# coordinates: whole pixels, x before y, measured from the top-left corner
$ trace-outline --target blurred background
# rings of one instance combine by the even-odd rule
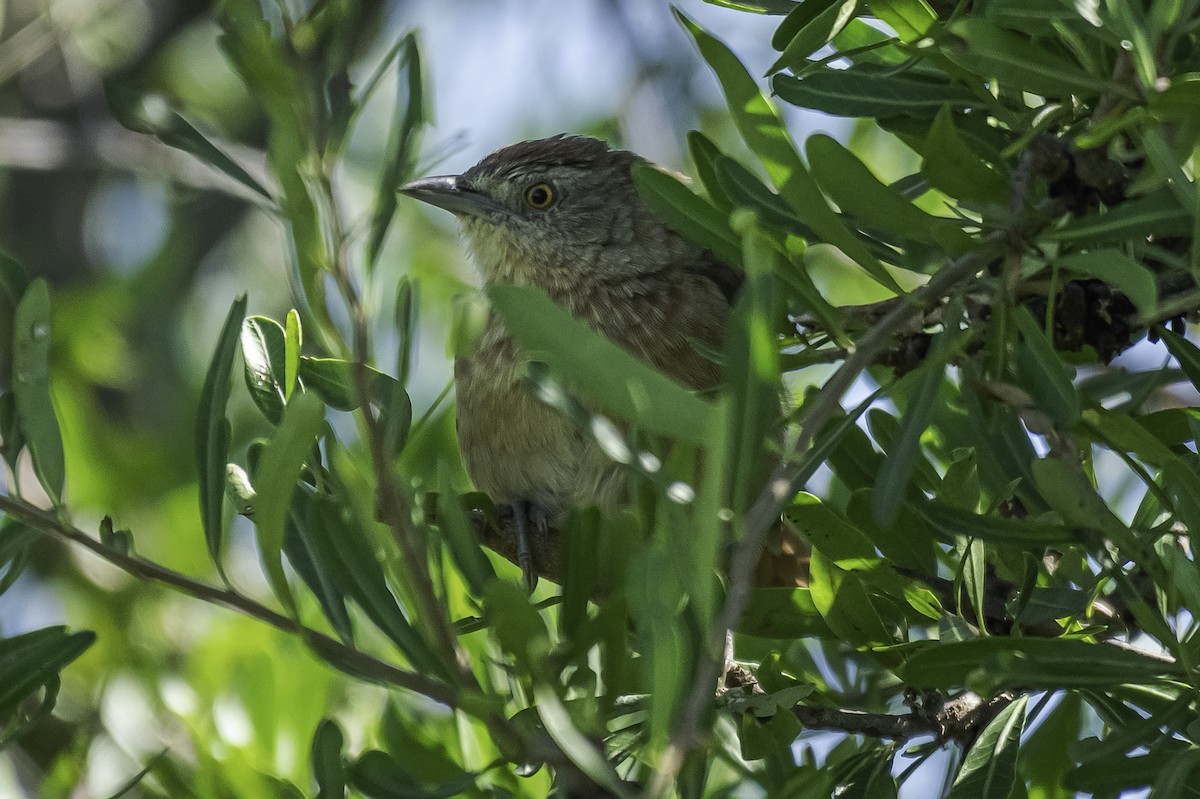
[[[68,501],[79,527],[94,531],[105,514],[132,531],[138,553],[190,575],[210,577],[199,520],[192,438],[198,397],[217,331],[234,296],[248,291],[251,312],[281,318],[292,305],[283,229],[235,183],[188,155],[119,125],[108,99],[124,90],[155,92],[256,175],[264,172],[264,116],[223,58],[212,3],[201,0],[8,0],[0,5],[0,248],[52,285],[54,300],[54,395],[67,451]],[[197,794],[214,764],[243,781],[244,796],[265,796],[262,773],[302,776],[312,727],[332,703],[371,718],[382,713],[381,693],[347,685],[291,641],[237,615],[138,582],[82,553],[45,540],[16,588],[0,596],[0,635],[61,623],[98,631],[100,641],[69,669],[55,720],[0,755],[0,796],[22,796],[20,785],[40,780],[43,797],[64,796],[79,782],[91,796],[107,796],[165,747],[195,760]],[[710,74],[663,0],[415,0],[363,4],[361,45],[352,79],[365,80],[406,30],[418,30],[432,115],[417,173],[460,172],[499,145],[566,131],[595,134],[686,172],[685,133],[699,127],[731,153],[741,152]],[[407,273],[420,281],[420,341],[410,390],[418,417],[444,392],[451,374],[446,342],[456,297],[474,281],[449,215],[402,201],[383,251],[384,276],[369,287],[369,299],[387,320],[396,279]],[[338,177],[347,219],[367,214],[396,105],[395,69],[391,69],[359,120]],[[768,42],[778,20],[683,0],[681,9],[721,36],[758,75],[775,59]],[[815,114],[790,119],[797,140],[821,129],[866,149],[884,135]],[[234,583],[252,594],[263,578],[245,530],[236,527],[229,562]],[[437,406],[416,450],[454,457],[452,402]],[[234,452],[266,428],[243,392],[234,389]],[[870,158],[884,179],[900,178],[914,163],[904,148],[887,147]],[[9,355],[12,306],[0,298],[0,360]],[[380,329],[380,364],[397,341]],[[219,742],[219,752],[189,751],[200,738]]]

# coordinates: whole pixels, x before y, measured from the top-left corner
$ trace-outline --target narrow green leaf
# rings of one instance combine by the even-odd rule
[[[922,157],[921,173],[927,177],[930,184],[952,197],[981,204],[1007,202],[1009,192],[1008,180],[990,167],[978,152],[972,149],[955,127],[954,115],[948,106],[942,106],[935,117],[921,151]]]
[[[51,310],[49,287],[45,281],[39,278],[31,282],[15,311],[13,334],[13,390],[16,412],[21,431],[32,458],[35,473],[39,482],[56,507],[61,505],[65,476],[63,444],[50,390]]]
[[[733,53],[721,42],[709,34],[676,9],[674,14],[692,35],[702,55],[718,77],[736,126],[749,147],[757,155],[780,194],[799,218],[803,219],[825,241],[836,246],[861,266],[880,284],[897,294],[904,293],[883,266],[858,238],[845,226],[822,195],[790,138],[776,108]]]
[[[806,152],[815,178],[827,195],[831,197],[843,213],[849,214],[869,227],[909,239],[935,245],[941,245],[940,237],[934,235],[935,227],[951,221],[939,219],[920,209],[894,189],[881,181],[852,153],[831,137],[819,134],[807,139]],[[955,252],[962,252],[971,247],[971,239],[959,230],[959,242]]]
[[[1057,242],[1072,242],[1079,245],[1113,241],[1123,241],[1135,237],[1139,240],[1148,236],[1160,237],[1184,235],[1191,233],[1193,210],[1180,205],[1177,198],[1166,188],[1141,197],[1127,201],[1112,209],[1107,209],[1076,218],[1057,228],[1046,231],[1039,236],[1042,241]]]
[[[200,132],[196,127],[168,105],[166,99],[160,95],[144,93],[114,83],[107,86],[108,105],[120,123],[129,129],[157,137],[164,143],[188,153],[208,164],[267,200],[272,200],[271,194],[237,162]]]
[[[315,392],[329,406],[341,411],[350,411],[359,408],[358,393],[354,384],[353,363],[342,359],[301,356],[298,366],[298,375],[305,389]],[[368,366],[366,368],[370,381],[369,388],[373,399],[378,402],[385,402],[396,380]]]
[[[1116,249],[1101,249],[1082,253],[1076,253],[1058,258],[1055,262],[1059,268],[1081,275],[1099,279],[1122,291],[1136,307],[1143,317],[1151,317],[1157,307],[1158,295],[1156,277],[1147,267]]]
[[[1079,421],[1081,409],[1078,395],[1065,365],[1055,351],[1039,325],[1027,309],[1021,308],[1015,312],[1015,320],[1024,345],[1017,352],[1016,362],[1022,381],[1021,386],[1029,391],[1039,408],[1047,413],[1055,422],[1064,427],[1069,427]]]
[[[917,687],[948,689],[964,686],[977,676],[984,678],[992,690],[1010,687],[1055,689],[1060,688],[1107,687],[1124,682],[1145,682],[1181,672],[1179,666],[1132,650],[1071,639],[1014,638],[994,636],[961,642],[933,643],[920,649],[909,657],[898,672],[903,681]]]
[[[427,674],[444,679],[448,676],[446,667],[432,652],[404,614],[387,584],[383,570],[366,532],[348,510],[344,501],[340,502],[328,497],[318,497],[308,506],[306,523],[299,528],[317,561],[315,565],[335,596],[352,598],[362,609],[368,619],[392,641],[416,668]]]
[[[727,216],[666,172],[650,164],[640,163],[634,166],[633,179],[642,201],[667,226],[689,240],[709,250],[721,260],[734,265],[740,264],[741,251],[739,239],[729,226]]]
[[[621,799],[631,799],[635,795],[618,775],[601,750],[594,744],[576,727],[563,703],[548,685],[539,682],[535,687],[537,712],[550,736],[569,759],[597,784]]]
[[[719,184],[716,172],[716,161],[723,156],[721,150],[701,132],[693,130],[688,133],[689,152],[694,166],[694,173],[712,204],[716,206],[722,213],[727,214],[732,210],[733,204]]]
[[[24,295],[30,283],[30,279],[25,269],[20,262],[4,251],[0,250],[0,295],[7,297],[7,301],[15,306]]]
[[[1192,747],[1171,758],[1155,776],[1150,794],[1150,799],[1196,799],[1200,794],[1200,749]]]
[[[331,626],[340,638],[352,646],[355,639],[353,626],[346,601],[357,587],[357,582],[365,579],[360,575],[350,576],[337,554],[333,541],[345,534],[344,525],[339,525],[340,517],[330,521],[317,512],[318,506],[327,501],[311,492],[302,489],[295,494],[286,524],[283,552],[294,569],[315,596]]]
[[[318,789],[316,799],[344,799],[346,778],[342,752],[344,744],[344,737],[340,728],[336,722],[327,718],[321,720],[314,733],[310,754],[313,773]]]
[[[977,18],[959,19],[948,27],[950,32],[967,40],[967,51],[954,54],[953,58],[986,78],[998,78],[1004,86],[1048,97],[1064,98],[1072,94],[1092,96],[1117,87],[1104,78],[1095,77],[1068,60],[1018,34]],[[1128,89],[1118,93],[1127,94]]]
[[[392,756],[381,751],[373,750],[364,753],[350,765],[347,774],[350,786],[370,799],[450,799],[458,797],[475,795],[479,774],[473,771],[464,771],[440,783],[430,784],[419,781]]]
[[[920,40],[937,20],[937,15],[925,0],[871,0],[870,5],[871,12],[879,19],[889,25],[897,34],[902,42],[909,43]]]
[[[865,118],[899,116],[929,117],[945,106],[966,108],[974,105],[975,97],[962,88],[947,82],[828,68],[814,69],[799,78],[787,75],[776,75],[772,80],[772,88],[782,100],[796,106],[821,111],[835,116]]]
[[[284,329],[272,319],[261,316],[250,316],[242,322],[240,339],[244,365],[244,379],[252,400],[268,420],[274,424],[278,424],[282,416],[286,393],[284,377],[286,354],[286,335]]]
[[[1016,762],[1021,736],[1025,723],[1025,712],[1028,700],[1028,695],[1022,695],[1002,710],[985,728],[967,752],[947,799],[1010,799],[1017,778]]]
[[[644,431],[698,444],[706,441],[713,409],[709,403],[630,354],[574,317],[536,289],[512,285],[493,285],[486,290],[495,310],[504,320],[507,329],[519,346],[525,360],[545,362],[552,373],[583,398],[605,411],[632,422]]]
[[[990,543],[1027,545],[1036,547],[1077,542],[1078,534],[1069,527],[1028,520],[977,514],[973,512],[934,501],[911,504],[912,509],[929,522],[933,529],[940,532],[950,540],[957,536],[971,536]]]
[[[777,29],[772,42],[774,48],[783,52],[768,70],[769,75],[782,69],[805,62],[811,54],[826,44],[843,29],[854,16],[859,4],[857,0],[807,0],[791,11]]]
[[[418,304],[416,299],[417,291],[417,281],[405,275],[398,284],[394,313],[394,325],[400,336],[397,357],[396,380],[403,386],[407,387],[416,343],[416,332],[418,328],[417,313]]]
[[[1180,367],[1194,387],[1200,390],[1200,349],[1190,341],[1170,330],[1162,330],[1160,334],[1163,341],[1171,354],[1178,362]]]
[[[65,627],[54,626],[0,640],[0,716],[9,716],[19,703],[40,687],[57,680],[60,671],[90,647],[96,640],[96,634],[87,630],[68,634]]]
[[[957,330],[948,327],[938,338],[933,354],[919,368],[925,372],[905,411],[898,434],[875,478],[872,499],[872,509],[875,522],[882,527],[891,527],[896,520],[902,504],[914,491],[912,479],[914,470],[921,455],[921,438],[931,421],[938,392],[945,379],[946,361],[954,350],[952,338],[957,336]]]
[[[746,282],[734,308],[724,348],[724,392],[730,403],[726,417],[727,452],[732,459],[727,472],[731,478],[729,506],[737,514],[743,513],[759,494],[769,472],[770,461],[761,455],[770,445],[771,433],[780,414],[779,399],[782,391],[778,348],[774,331],[778,315],[774,290],[774,275],[779,269],[779,256],[770,238],[755,226],[745,231],[743,235]],[[711,542],[713,546],[706,554],[715,559],[717,542]],[[717,566],[706,557],[705,566]]]
[[[388,155],[378,173],[379,177],[367,241],[367,264],[370,269],[376,265],[397,205],[396,187],[402,185],[412,173],[421,130],[425,123],[428,113],[421,55],[416,34],[411,32],[404,36],[399,48],[398,70],[402,73],[397,81],[397,95],[387,150]]]
[[[199,474],[200,503],[201,517],[209,554],[214,564],[221,570],[220,554],[223,536],[223,502],[230,433],[230,424],[225,415],[226,407],[231,391],[231,371],[236,354],[239,332],[245,313],[248,298],[243,294],[234,301],[226,318],[212,357],[201,394],[196,429],[196,449]]]
[[[302,331],[299,313],[294,308],[287,313],[285,326],[284,377],[285,401],[289,400],[297,384],[301,349],[302,345]]]
[[[754,211],[763,224],[773,228],[807,238],[812,238],[814,234],[810,228],[802,223],[785,201],[766,186],[748,169],[733,159],[719,154],[714,162],[715,177],[721,192],[735,205]]]
[[[878,647],[895,643],[893,619],[885,618],[872,596],[867,583],[858,572],[842,569],[822,553],[820,549],[814,549],[810,562],[810,593],[814,605],[821,614],[829,628],[842,640],[856,647]]]
[[[788,639],[809,636],[828,637],[832,634],[815,605],[808,588],[759,588],[751,591],[749,603],[736,632],[740,634],[772,639]]]
[[[255,521],[259,550],[267,575],[277,597],[292,613],[296,612],[294,600],[282,567],[281,552],[284,538],[286,517],[292,502],[292,497],[305,462],[313,453],[317,437],[325,422],[325,406],[315,394],[298,394],[286,406],[279,426],[264,450],[255,477],[256,496]]]

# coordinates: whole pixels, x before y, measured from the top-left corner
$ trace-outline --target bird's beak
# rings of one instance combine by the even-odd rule
[[[434,176],[412,181],[400,187],[400,192],[415,199],[449,211],[457,215],[485,216],[504,211],[502,207],[488,196],[465,186],[459,176]]]

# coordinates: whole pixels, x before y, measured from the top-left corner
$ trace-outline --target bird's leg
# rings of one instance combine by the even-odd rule
[[[511,504],[513,510],[516,535],[517,558],[528,592],[532,594],[538,582],[538,576],[534,568],[528,525],[532,522],[543,533],[546,529],[548,523],[544,509],[536,504],[524,499],[514,499]]]

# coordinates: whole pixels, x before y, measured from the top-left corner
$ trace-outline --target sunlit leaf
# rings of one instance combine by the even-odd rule
[[[712,413],[709,403],[633,356],[574,317],[536,289],[512,285],[493,285],[488,288],[488,295],[526,359],[545,362],[551,371],[584,399],[601,409],[633,422],[643,431],[701,444],[705,439]]]
[[[294,611],[294,601],[280,560],[285,530],[285,522],[293,493],[305,462],[312,454],[318,434],[324,424],[325,405],[313,394],[298,394],[288,403],[279,426],[264,451],[255,476],[256,497],[255,522],[260,556],[277,598]]]
[[[244,294],[234,301],[226,318],[210,363],[201,395],[196,428],[196,448],[199,477],[201,517],[210,558],[220,570],[220,555],[223,536],[223,504],[226,469],[229,457],[230,424],[226,416],[226,408],[231,390],[231,371],[236,354],[239,332],[245,314],[247,299]],[[280,522],[280,536],[282,536],[282,516]]]
[[[1010,799],[1017,777],[1016,768],[1017,754],[1025,721],[1025,712],[1028,700],[1028,696],[1020,696],[1006,707],[991,720],[968,750],[952,787],[947,795],[948,799]]]

